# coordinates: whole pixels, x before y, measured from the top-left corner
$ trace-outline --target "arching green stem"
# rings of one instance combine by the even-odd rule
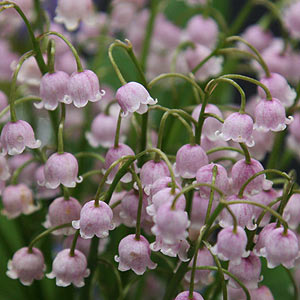
[[[192,116],[185,111],[181,109],[169,109],[169,108],[158,105],[153,105],[148,108],[149,112],[151,110],[157,110],[155,109],[161,110],[166,112],[171,111],[172,113],[176,113],[180,115],[184,118],[193,123],[196,127],[198,123],[197,122]]]
[[[37,159],[35,158],[34,158],[27,160],[27,161],[17,168],[14,172],[11,178],[11,183],[12,185],[16,185],[18,182],[18,178],[20,174],[26,167],[32,163],[37,161]]]
[[[213,92],[219,81],[220,82],[225,82],[230,84],[237,89],[237,90],[240,94],[241,98],[241,104],[239,112],[241,113],[245,113],[246,98],[245,93],[239,84],[237,84],[234,80],[227,78],[219,77],[208,82],[208,83],[205,88],[205,91],[209,93],[210,96],[212,92]]]
[[[204,113],[204,117],[205,119],[209,117],[211,117],[217,120],[221,123],[224,123],[224,120],[219,116],[215,114],[211,113]]]
[[[286,233],[288,226],[287,222],[283,219],[281,215],[274,210],[267,206],[260,203],[257,203],[252,201],[242,200],[237,200],[233,201],[227,201],[223,203],[226,205],[243,204],[247,204],[259,207],[264,209],[268,211],[269,212],[281,222],[284,227],[284,233]]]
[[[239,143],[239,144],[243,151],[244,157],[245,155],[245,160],[246,164],[251,164],[251,158],[248,148],[245,144],[246,143]]]
[[[196,184],[192,184],[185,187],[175,196],[173,201],[172,204],[172,209],[175,209],[176,202],[179,197],[189,191],[194,189],[198,187],[209,187],[215,191],[219,193],[219,194],[222,198],[224,197],[224,193],[218,188],[215,186],[211,184],[203,183],[194,183]]]
[[[242,288],[246,295],[246,299],[249,300],[251,300],[251,297],[249,291],[245,285],[233,274],[228,271],[229,270],[223,269],[222,268],[222,272],[229,276],[230,277],[238,283],[241,288]],[[218,267],[212,266],[198,266],[197,265],[196,270],[206,270],[219,271]]]
[[[102,178],[97,190],[95,197],[95,206],[98,206],[102,190],[107,178],[112,170],[119,164],[126,160],[131,159],[135,159],[135,156],[127,155],[129,156],[124,156],[120,158],[111,164],[109,168],[106,171]]]
[[[244,56],[245,56],[254,60],[258,61],[258,57],[253,54],[250,52],[245,51],[237,48],[231,47],[227,47],[229,48],[225,48],[219,49],[217,54],[225,54],[234,55],[238,54]]]
[[[81,175],[81,176],[83,179],[84,180],[91,176],[96,175],[101,175],[103,174],[102,170],[92,170],[90,171],[89,171]]]
[[[125,85],[127,83],[122,74],[117,64],[114,59],[112,52],[114,48],[120,46],[120,43],[117,41],[116,41],[110,45],[108,51],[108,55],[111,63],[114,69],[116,74],[120,81],[122,85]]]
[[[165,125],[167,118],[171,115],[172,115],[178,119],[185,127],[187,130],[189,134],[190,144],[193,145],[195,144],[195,139],[193,131],[191,127],[179,114],[175,113],[171,110],[168,110],[168,111],[164,113],[161,119],[160,125],[159,128],[158,137],[157,148],[161,150],[163,138]],[[156,155],[156,160],[158,159],[159,161],[159,154]]]
[[[152,79],[148,85],[149,89],[150,89],[159,81],[163,79],[175,77],[181,78],[185,80],[194,86],[197,90],[199,94],[202,101],[203,101],[204,97],[204,92],[198,84],[193,80],[189,77],[179,73],[165,73],[159,75],[153,79]]]
[[[35,54],[35,52],[34,51],[30,51],[26,53],[20,58],[15,70],[14,71],[11,83],[10,94],[9,98],[10,112],[11,122],[16,122],[17,120],[17,118],[15,108],[16,89],[17,79],[19,72],[24,62],[29,58]]]
[[[48,67],[49,73],[54,73],[55,71],[55,66],[54,68],[55,62],[55,50],[56,52],[55,41],[52,39],[50,39],[48,43],[47,50],[47,55]]]
[[[231,147],[215,147],[217,148],[213,148],[207,151],[206,153],[207,155],[220,151],[232,151],[237,152],[241,154],[243,154],[245,153],[241,150],[237,148]]]
[[[243,198],[243,194],[248,184],[257,177],[264,174],[273,173],[279,175],[283,177],[287,180],[290,181],[291,179],[289,175],[284,172],[274,169],[266,169],[259,172],[258,172],[249,178],[241,187],[238,194],[239,198]]]
[[[229,205],[225,205],[225,208],[231,216],[233,220],[233,233],[236,233],[237,232],[237,228],[238,224],[237,219],[230,207]]]
[[[255,53],[258,58],[258,61],[263,69],[267,77],[270,77],[270,72],[268,67],[258,50],[251,44],[247,41],[241,37],[239,36],[233,36],[226,38],[226,42],[238,41],[246,45]]]
[[[200,144],[199,145],[201,144],[201,138],[202,130],[204,123],[205,119],[204,114],[205,116],[205,110],[206,106],[208,103],[209,96],[207,92],[206,94],[205,92],[201,107],[200,113],[197,122],[198,120],[198,125],[196,128],[195,134],[196,142]]]
[[[72,245],[71,246],[69,255],[73,257],[75,254],[75,250],[77,242],[80,232],[79,228],[75,233],[72,241]]]
[[[189,41],[185,41],[181,43],[176,47],[176,48],[172,57],[171,62],[170,71],[173,73],[177,72],[176,71],[176,67],[178,55],[180,54],[180,52],[190,47],[194,49],[195,48],[195,44],[193,42]]]
[[[28,247],[28,251],[31,252],[34,245],[35,244],[41,239],[43,238],[52,232],[56,230],[68,227],[71,227],[72,225],[71,223],[67,223],[65,224],[59,225],[48,229],[44,231],[33,239],[30,243]]]
[[[101,155],[97,153],[93,152],[80,152],[73,155],[77,158],[86,157],[94,158],[102,162],[105,162],[105,158]]]
[[[226,283],[224,276],[224,272],[223,271],[222,266],[219,259],[216,255],[212,253],[211,249],[211,245],[208,243],[204,241],[203,242],[209,251],[212,256],[217,267],[221,282],[223,295],[223,299],[221,300],[226,300],[228,299]]]
[[[44,33],[37,38],[39,41],[46,37],[46,36],[53,35],[57,36],[58,37],[64,41],[70,49],[71,50],[74,57],[76,61],[77,68],[77,72],[82,72],[83,70],[83,69],[79,55],[77,51],[70,41],[63,35],[57,32],[53,31],[49,31]]]
[[[39,103],[42,99],[40,97],[32,96],[25,96],[27,97],[22,97],[14,101],[14,106],[18,106],[17,105],[29,102],[38,101]],[[10,109],[10,105],[7,105],[0,113],[0,118],[1,118],[6,114],[7,114]]]
[[[236,74],[225,74],[227,75],[223,75],[222,78],[238,79],[246,81],[254,84],[261,87],[264,91],[265,91],[267,100],[272,100],[272,96],[268,88],[263,84],[259,81],[250,77],[242,75]]]
[[[38,43],[36,38],[35,37],[33,30],[30,23],[23,12],[20,7],[13,2],[7,1],[2,1],[4,2],[0,2],[0,6],[3,6],[7,5],[12,8],[14,8],[21,17],[23,20],[25,24],[29,34],[30,39],[32,43],[36,61],[42,73],[45,74],[47,71],[47,67],[45,63]]]

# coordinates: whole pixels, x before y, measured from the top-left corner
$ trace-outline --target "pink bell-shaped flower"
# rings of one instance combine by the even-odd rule
[[[188,37],[191,41],[205,46],[209,48],[213,48],[215,46],[218,36],[219,31],[218,30],[218,26],[214,19],[206,17],[204,17],[201,15],[197,15],[193,17],[192,17],[187,24],[186,33]],[[199,31],[199,28],[201,28],[201,31]]]
[[[131,113],[136,112],[140,114],[145,114],[148,110],[148,104],[153,105],[157,103],[157,99],[154,100],[149,94],[147,90],[146,90],[144,86],[136,82],[129,82],[118,89],[116,93],[116,98],[122,110],[122,116],[125,117]]]
[[[283,214],[283,218],[287,221],[290,228],[295,229],[297,228],[300,222],[300,194],[293,194],[290,198],[284,209]]]
[[[171,193],[172,188],[167,187],[157,192],[152,198],[152,204],[148,205],[146,209],[147,213],[151,216],[155,216],[160,206],[167,202],[171,204],[175,197],[178,192],[179,194],[180,190],[176,189],[174,194]],[[179,209],[184,210],[186,205],[186,201],[184,195],[182,195],[177,199],[176,204],[176,209]]]
[[[267,260],[269,268],[274,268],[280,264],[281,264],[287,268],[291,268],[294,267],[295,260],[299,255],[299,250],[298,239],[296,235],[292,231],[288,229],[286,234],[284,232],[284,228],[280,227],[271,231],[267,237],[266,236],[265,245],[266,258]]]
[[[246,143],[247,146],[250,147],[254,146],[254,142],[252,134],[253,130],[253,121],[252,119],[248,114],[236,112],[231,114],[226,118],[222,127],[221,132],[216,132],[217,136],[219,136],[226,141],[232,140],[235,142],[242,143]]]
[[[151,252],[149,243],[146,238],[140,235],[140,239],[136,239],[135,234],[130,234],[121,240],[118,247],[119,256],[115,256],[115,261],[119,263],[118,269],[121,271],[126,271],[131,269],[138,275],[143,275],[147,267],[150,269],[155,269],[157,265],[151,260],[150,256]]]
[[[52,111],[56,109],[59,103],[64,101],[64,98],[67,94],[68,90],[67,89],[69,79],[69,75],[62,71],[58,71],[53,73],[47,73],[42,77],[40,85],[40,96],[42,99],[42,101],[34,104],[36,108],[40,109],[44,107],[46,109]]]
[[[254,129],[256,129],[264,132],[271,131],[269,130],[276,132],[284,130],[293,120],[291,116],[287,118],[283,104],[276,98],[272,98],[271,100],[263,99],[258,103],[255,109],[255,118]]]
[[[76,229],[80,229],[80,233],[81,237],[86,239],[93,238],[95,234],[98,238],[104,238],[108,236],[108,230],[114,230],[115,226],[112,221],[113,217],[113,213],[110,207],[103,201],[99,201],[99,205],[95,206],[95,200],[91,200],[84,205],[81,210],[80,215],[80,219],[78,220],[72,221],[72,226]]]
[[[202,147],[198,145],[193,145],[188,144],[184,145],[177,151],[176,156],[176,160],[175,169],[177,174],[184,178],[194,178],[199,168],[203,167],[203,166],[208,164],[208,158],[205,152]]]
[[[144,164],[140,170],[140,179],[143,187],[146,194],[149,195],[151,187],[155,181],[162,177],[168,176],[170,175],[168,167],[166,163],[162,160],[161,160],[157,162],[153,160],[149,160]]]
[[[193,292],[193,298],[191,299],[189,296],[189,291],[184,291],[177,295],[175,299],[174,300],[204,300],[204,298],[197,292]]]
[[[214,260],[209,250],[205,247],[203,248],[198,250],[197,260],[196,265],[197,267],[204,266],[214,266]],[[195,271],[195,275],[194,282],[195,284],[199,282],[204,285],[208,285],[211,281],[211,271],[209,270],[197,270]],[[189,282],[190,282],[191,278],[191,271],[190,271],[185,274],[184,279]],[[189,262],[189,267],[192,267],[193,265],[194,258]]]
[[[225,193],[226,194],[229,190],[229,181],[226,169],[222,166],[218,164],[211,163],[211,164],[206,165],[198,169],[196,176],[197,183],[203,183],[210,184],[212,183],[213,171],[213,167],[217,167],[216,177],[215,182],[215,186]],[[211,187],[201,186],[199,188],[200,196],[203,197],[209,198]],[[219,194],[215,191],[215,197],[219,199]]]
[[[57,188],[61,184],[65,186],[72,188],[76,186],[76,183],[80,183],[82,180],[82,176],[78,177],[78,163],[75,157],[70,153],[65,152],[63,153],[55,153],[50,156],[47,161],[44,167],[45,182],[41,182],[40,185],[42,185],[49,189],[53,189]]]
[[[35,205],[33,201],[33,196],[32,192],[26,185],[21,183],[17,185],[10,185],[5,188],[2,193],[2,199],[3,207],[2,214],[6,215],[10,219],[15,218],[21,214],[30,214],[39,209],[39,205]]]
[[[210,117],[206,118],[205,118],[202,130],[202,134],[201,137],[203,137],[204,136],[213,141],[218,140],[217,136],[215,134],[216,131],[220,130],[222,125],[219,121],[214,118]],[[205,113],[211,113],[223,118],[222,112],[220,110],[217,106],[209,103],[205,106]],[[192,113],[192,117],[198,122],[199,116],[201,111],[202,105],[200,104],[195,107]]]
[[[12,155],[20,154],[24,151],[26,147],[33,149],[39,148],[41,145],[41,141],[35,139],[34,132],[30,124],[23,120],[19,120],[15,122],[9,122],[5,124],[1,132],[0,140],[2,147],[2,153]]]
[[[250,163],[247,163],[245,159],[241,159],[234,164],[231,171],[232,185],[234,192],[238,192],[239,190],[246,181],[255,174],[259,172],[264,170],[264,169],[260,162],[254,159],[251,159]],[[262,174],[253,179],[245,188],[245,193],[252,195],[259,193],[263,189],[267,190],[271,188],[272,184],[270,181],[266,180],[266,175]]]
[[[45,228],[48,228],[64,224],[69,223],[75,220],[79,219],[80,216],[81,206],[78,200],[72,197],[66,199],[63,197],[59,197],[54,200],[50,205],[48,210],[48,214],[47,214],[45,223],[43,224]],[[71,226],[66,228],[62,228],[52,232],[53,234],[58,235],[70,235],[75,233],[75,231]]]
[[[30,251],[28,247],[23,247],[16,252],[13,257],[8,263],[8,270],[5,274],[12,279],[19,279],[22,284],[27,286],[32,284],[33,280],[42,280],[46,266],[44,262],[44,258],[42,252],[38,249],[33,247]]]
[[[159,208],[154,219],[155,225],[151,228],[152,233],[156,235],[161,237],[164,243],[170,244],[174,244],[179,241],[185,239],[188,235],[186,230],[190,224],[188,217],[187,212],[180,209],[172,209],[171,204],[168,202],[159,207]]]
[[[166,188],[169,187],[172,180],[171,181],[171,177],[165,176],[163,177],[161,177],[156,180],[155,180],[150,189],[150,193],[149,196],[150,200],[151,200],[153,196],[161,190]]]
[[[111,165],[113,163],[117,160],[124,156],[132,155],[133,156],[135,155],[133,151],[130,147],[125,144],[123,144],[119,143],[118,147],[113,147],[108,150],[105,157],[105,169],[107,170]],[[109,175],[108,175],[106,183],[111,184],[117,172],[120,167],[119,163],[117,166],[113,168]],[[130,182],[132,179],[132,174],[128,172],[122,177],[120,181],[126,183]]]
[[[277,224],[275,223],[270,223],[266,225],[255,239],[256,240],[256,244],[253,252],[258,256],[266,257],[265,247],[265,243],[267,238],[271,232],[275,229],[276,229]]]
[[[93,6],[93,4],[92,0],[83,0],[79,1],[67,0],[59,0],[57,5],[56,12],[55,10],[56,15],[54,19],[56,23],[63,23],[69,31],[72,31],[77,29],[81,20],[87,18],[91,14]]]
[[[164,242],[162,238],[158,235],[156,238],[155,242],[151,243],[150,248],[151,250],[156,252],[159,251],[165,255],[172,257],[176,257],[177,255],[180,260],[184,262],[189,261],[189,259],[187,255],[188,249],[189,251],[190,246],[186,239],[179,240],[172,244],[166,243]]]
[[[242,227],[242,228],[246,227],[248,230],[252,230],[256,229],[257,225],[253,224],[254,215],[253,210],[253,206],[245,203],[238,203],[240,204],[235,204],[230,206],[230,208],[233,213],[236,217],[238,225]],[[219,216],[220,220],[220,226],[224,228],[233,225],[233,219],[230,213],[225,209],[223,209],[223,210]],[[249,200],[245,195],[242,199],[235,195],[234,195],[227,197],[227,201],[232,201]]]
[[[74,256],[70,256],[70,249],[64,249],[58,253],[53,262],[52,267],[52,272],[45,275],[51,279],[56,278],[56,285],[59,286],[64,287],[68,286],[72,284],[77,287],[82,287],[85,285],[84,278],[88,277],[91,271],[87,267],[87,260],[84,254],[78,250],[74,249]]]
[[[105,90],[100,90],[98,77],[93,71],[89,70],[85,70],[81,72],[73,72],[69,79],[67,88],[68,90],[67,94],[64,98],[63,102],[67,104],[73,103],[78,109],[87,105],[88,101],[95,102],[99,101],[105,94]]]
[[[113,116],[106,115],[102,113],[99,113],[93,121],[91,125],[91,132],[86,132],[86,137],[90,145],[95,148],[101,146],[105,148],[108,148],[113,146],[114,145],[114,141],[116,130],[117,122],[117,118]],[[124,142],[125,141],[124,130],[122,131],[121,129],[119,140],[120,142]]]
[[[247,236],[245,232],[242,227],[238,226],[237,227],[235,232],[232,225],[221,230],[218,234],[217,241],[216,245],[211,249],[220,259],[225,261],[230,260],[230,264],[240,264],[242,257],[246,257],[250,254],[246,250],[247,240]]]
[[[272,96],[273,97],[277,99],[286,107],[288,107],[292,105],[296,97],[296,91],[290,87],[286,79],[281,75],[277,73],[272,73],[271,72],[270,77],[265,77],[261,78],[260,82],[266,86],[269,90]],[[258,87],[258,92],[260,97],[264,99],[266,95],[264,91],[261,87]]]
[[[261,269],[261,263],[260,258],[255,255],[256,254],[251,253],[248,257],[244,258],[242,258],[240,263],[239,264],[235,264],[229,263],[228,271],[232,273],[234,275],[249,289],[254,289],[258,287],[257,285],[261,280],[261,275],[260,277]],[[229,281],[229,285],[236,288],[240,287],[237,282],[230,278]]]

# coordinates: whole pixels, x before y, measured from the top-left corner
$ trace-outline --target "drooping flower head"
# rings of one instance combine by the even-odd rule
[[[19,279],[22,284],[27,286],[32,284],[33,280],[40,280],[43,278],[46,267],[44,262],[44,258],[42,252],[38,249],[33,247],[30,251],[28,247],[23,247],[16,252],[13,257],[8,263],[8,270],[6,273],[7,276],[13,279]]]
[[[118,89],[116,93],[116,98],[122,110],[122,116],[125,117],[130,114],[134,112],[141,114],[143,114],[148,111],[148,104],[153,105],[157,103],[157,99],[154,100],[149,94],[144,86],[136,82],[129,82]]]
[[[1,132],[0,140],[2,147],[2,153],[12,155],[20,154],[24,151],[26,147],[33,149],[39,148],[41,145],[41,141],[35,139],[34,132],[30,124],[23,120],[19,120],[15,122],[9,122],[5,124]]]
[[[100,100],[105,94],[105,90],[100,90],[98,77],[93,71],[89,70],[85,70],[81,72],[73,72],[70,77],[68,83],[67,90],[68,88],[67,94],[64,98],[63,102],[68,104],[73,103],[78,109],[87,105],[88,101],[92,102],[96,102]]]
[[[147,267],[150,269],[155,269],[157,265],[151,260],[150,256],[151,252],[149,243],[145,237],[141,236],[137,240],[134,234],[130,234],[121,240],[118,247],[119,256],[115,256],[115,260],[119,263],[118,269],[121,271],[126,271],[131,269],[138,275],[143,275]]]
[[[81,237],[86,239],[93,238],[95,234],[98,238],[104,238],[108,236],[108,230],[114,230],[115,226],[112,221],[113,217],[113,213],[110,207],[103,201],[99,201],[99,205],[95,205],[95,199],[85,203],[80,212],[80,219],[72,221],[72,226],[76,229],[80,229],[80,233]]]
[[[70,256],[70,249],[64,249],[58,253],[53,262],[52,268],[52,272],[46,275],[50,279],[56,278],[56,285],[59,286],[64,287],[68,286],[72,284],[77,287],[83,287],[85,283],[84,282],[84,278],[88,277],[91,271],[87,267],[87,260],[84,254],[78,250],[74,249],[74,256]]]
[[[82,181],[82,177],[78,177],[78,163],[75,157],[71,153],[66,152],[62,153],[55,153],[50,156],[47,161],[44,167],[45,182],[39,184],[47,186],[45,188],[55,189],[61,184],[67,187],[75,187],[77,182],[78,183]]]

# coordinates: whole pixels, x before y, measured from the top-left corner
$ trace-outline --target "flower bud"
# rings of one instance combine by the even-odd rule
[[[300,222],[300,194],[293,194],[290,198],[284,209],[283,214],[283,218],[287,221],[290,228],[295,229],[297,228]]]
[[[22,284],[27,286],[32,284],[33,280],[40,280],[43,278],[46,267],[44,263],[44,258],[42,252],[38,249],[33,247],[30,252],[29,247],[23,247],[16,252],[13,257],[8,263],[8,270],[5,274],[12,279],[19,279]]]
[[[115,261],[119,263],[118,269],[121,271],[126,271],[131,269],[138,275],[143,275],[147,267],[150,269],[155,269],[157,265],[151,261],[150,254],[151,254],[150,247],[149,243],[146,238],[140,235],[140,239],[136,239],[135,234],[130,234],[121,240],[118,247],[119,256],[115,256]]]
[[[39,148],[41,145],[41,141],[35,139],[34,132],[30,124],[23,120],[19,120],[15,122],[9,122],[5,124],[1,132],[0,140],[2,147],[2,153],[5,154],[14,155],[22,153],[26,147],[33,149]]]
[[[84,254],[79,251],[75,249],[74,256],[70,256],[70,249],[64,249],[58,253],[53,262],[52,269],[51,273],[46,274],[47,277],[51,279],[56,278],[56,285],[59,286],[64,287],[68,286],[72,284],[77,287],[82,287],[85,285],[84,278],[88,277],[91,271],[87,267],[87,260]]]

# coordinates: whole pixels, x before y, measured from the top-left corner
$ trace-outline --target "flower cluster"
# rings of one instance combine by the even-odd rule
[[[266,285],[273,268],[283,266],[296,288],[300,281],[299,247],[300,211],[300,191],[296,176],[300,154],[300,88],[300,53],[295,44],[300,40],[300,1],[276,3],[260,1],[272,10],[272,19],[276,17],[284,37],[275,37],[273,30],[254,23],[239,33],[247,9],[251,10],[257,4],[250,3],[230,25],[214,2],[202,0],[169,1],[162,4],[157,1],[135,0],[112,0],[108,8],[100,1],[99,7],[91,0],[72,1],[68,0],[49,1],[18,0],[0,2],[0,89],[0,119],[1,125],[0,148],[0,176],[1,218],[11,219],[0,230],[5,242],[0,244],[0,253],[10,252],[17,243],[7,243],[19,228],[21,236],[14,240],[28,243],[13,254],[7,265],[7,276],[27,286],[46,277],[55,280],[56,286],[83,288],[75,293],[81,299],[125,299],[129,298],[177,300],[230,299],[272,300],[278,297],[272,284]],[[16,39],[23,31],[22,18],[29,33],[26,42],[19,46]],[[267,24],[271,15],[266,15],[259,24]],[[38,243],[51,234],[53,238],[45,243]],[[15,296],[1,284],[9,298]],[[172,15],[173,7],[179,7],[178,14]],[[134,284],[139,276],[145,276],[138,284]],[[291,289],[282,285],[287,295]],[[29,239],[36,231],[41,233]],[[26,45],[33,45],[29,52]]]

